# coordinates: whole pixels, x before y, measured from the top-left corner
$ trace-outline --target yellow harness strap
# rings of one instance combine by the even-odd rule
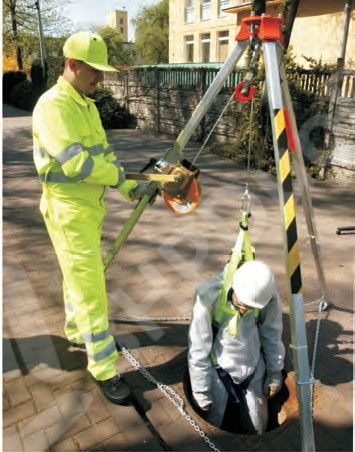
[[[245,261],[249,261],[254,259],[254,250],[250,242],[248,227],[249,212],[245,211],[241,211],[240,230],[234,247],[231,251],[231,255],[225,274],[221,290],[213,315],[213,322],[218,325],[221,323],[225,315],[231,315],[236,318],[239,314],[238,311],[230,307],[227,298],[228,292],[232,284],[233,276],[238,267]],[[231,319],[232,324],[229,329],[232,334],[230,335],[236,335],[238,319],[239,318]]]

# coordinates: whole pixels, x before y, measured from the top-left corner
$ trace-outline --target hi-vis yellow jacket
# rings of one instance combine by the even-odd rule
[[[114,186],[124,181],[124,169],[109,146],[101,122],[98,111],[92,99],[81,95],[61,76],[56,84],[40,98],[34,110],[33,115],[34,160],[41,182],[60,186],[64,190],[66,186],[71,193],[74,184],[80,191],[90,188],[86,184],[90,184],[91,195],[96,193],[101,197],[103,186]]]

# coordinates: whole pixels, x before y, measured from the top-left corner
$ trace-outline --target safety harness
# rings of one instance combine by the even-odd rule
[[[244,262],[253,260],[255,256],[255,251],[250,242],[249,229],[249,219],[250,215],[248,202],[247,208],[241,211],[240,228],[234,248],[232,248],[229,261],[227,265],[221,290],[213,312],[212,325],[213,343],[215,339],[219,328],[226,317],[230,317],[228,328],[228,334],[235,337],[237,336],[238,328],[238,323],[241,316],[238,310],[232,307],[230,301],[230,290],[232,283],[234,273]],[[255,371],[239,384],[235,384],[229,374],[217,363],[217,359],[212,348],[210,354],[210,359],[232,402],[239,405],[243,402],[246,390],[254,375]],[[258,319],[260,310],[255,308],[254,310],[243,315],[254,315]],[[248,186],[243,196],[247,196],[250,200],[248,190]]]
[[[240,229],[234,248],[232,248],[230,258],[225,273],[223,282],[219,296],[214,309],[212,322],[214,329],[218,327],[227,316],[232,316],[228,326],[228,333],[232,336],[237,336],[237,327],[240,316],[239,311],[231,307],[228,295],[232,282],[235,271],[241,266],[243,262],[253,260],[255,255],[255,250],[251,245],[248,226],[250,214],[249,210],[243,210],[241,213],[241,217],[239,225]],[[254,314],[257,318],[259,314],[259,309],[254,309]]]

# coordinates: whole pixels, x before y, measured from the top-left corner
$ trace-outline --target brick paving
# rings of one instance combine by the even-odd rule
[[[106,401],[86,372],[86,358],[83,352],[71,349],[63,334],[63,314],[60,273],[38,209],[40,190],[32,163],[30,119],[17,110],[6,108],[4,124],[3,335],[3,451],[29,451],[208,450],[207,446],[160,391],[141,377],[124,358],[119,362],[119,369],[134,393],[135,404],[127,407],[115,406]],[[145,213],[123,249],[107,272],[111,327],[118,340],[126,345],[157,379],[171,386],[185,399],[183,383],[186,367],[187,321],[140,321],[138,317],[185,317],[190,315],[193,291],[197,284],[209,278],[223,266],[235,236],[236,210],[246,175],[231,163],[207,154],[201,157],[203,204],[195,214],[183,219],[171,216],[160,200]],[[322,244],[329,294],[334,308],[323,316],[316,368],[315,435],[317,450],[352,450],[352,367],[354,251],[353,236],[335,236],[336,227],[353,223],[354,190],[337,184],[315,182],[312,187],[318,230]],[[275,271],[283,300],[285,296],[282,244],[278,235],[279,221],[277,195],[274,180],[262,172],[253,174],[253,208],[252,239],[260,258],[270,261]],[[300,450],[298,419],[290,419],[277,430],[257,438],[249,438],[228,434],[208,425],[194,413],[187,402],[186,410],[202,427],[221,450]],[[136,170],[152,156],[159,157],[171,143],[170,138],[133,131],[109,131],[110,138],[130,170]],[[132,208],[111,191],[107,196],[108,212],[104,228],[103,247],[108,248]],[[308,247],[301,213],[299,225],[305,300],[314,300],[319,296],[313,263]],[[307,332],[311,351],[315,328],[316,305],[306,305]],[[285,306],[285,342],[289,341],[287,310]]]

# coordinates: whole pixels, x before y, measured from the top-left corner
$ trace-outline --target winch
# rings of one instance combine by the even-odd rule
[[[191,164],[188,160],[184,159],[177,163],[172,163],[167,161],[163,158],[155,162],[154,173],[150,174],[142,173],[126,173],[126,179],[131,179],[152,182],[157,184],[162,194],[164,201],[170,210],[179,215],[184,215],[190,213],[196,209],[200,203],[201,197],[201,189],[198,181],[199,169],[195,166]]]

